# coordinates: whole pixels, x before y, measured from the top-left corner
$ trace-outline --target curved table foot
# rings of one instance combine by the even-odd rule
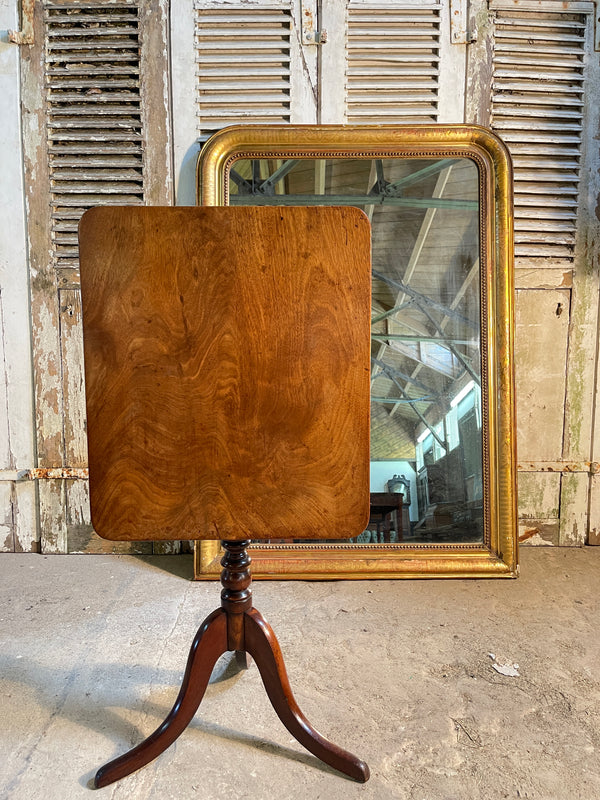
[[[359,782],[367,782],[370,773],[367,764],[349,752],[328,741],[312,727],[297,705],[292,693],[280,648],[272,629],[257,610],[253,608],[245,614],[245,642],[246,650],[255,660],[270,700],[281,721],[292,735],[308,750],[325,763]]]
[[[223,609],[218,609],[207,617],[199,629],[192,644],[182,685],[174,706],[162,724],[146,739],[128,752],[104,765],[97,771],[94,782],[95,788],[102,788],[132,773],[152,761],[174,742],[187,726],[193,717],[205,693],[214,665],[219,657],[227,650],[227,617]]]

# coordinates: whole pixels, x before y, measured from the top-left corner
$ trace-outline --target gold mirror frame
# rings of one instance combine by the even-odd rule
[[[518,558],[513,353],[514,321],[512,179],[511,157],[500,139],[484,127],[463,125],[431,126],[245,126],[226,127],[205,144],[198,162],[198,201],[205,205],[227,205],[229,201],[228,180],[230,168],[238,159],[348,159],[469,158],[478,165],[480,189],[480,250],[482,374],[482,397],[485,410],[483,434],[484,510],[484,543],[470,544],[261,544],[251,545],[254,579],[348,579],[474,577],[517,577]],[[195,579],[218,579],[220,572],[221,547],[218,541],[195,542]]]

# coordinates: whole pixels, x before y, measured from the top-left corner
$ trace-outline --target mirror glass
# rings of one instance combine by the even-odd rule
[[[371,440],[371,515],[368,528],[349,542],[354,545],[484,543],[484,495],[483,436],[485,410],[482,406],[482,332],[487,328],[482,322],[480,180],[478,165],[469,157],[431,158],[245,158],[233,160],[226,177],[230,205],[352,205],[362,208],[372,223]]]

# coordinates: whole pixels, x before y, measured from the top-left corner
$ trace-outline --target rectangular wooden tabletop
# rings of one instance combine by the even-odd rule
[[[353,207],[99,207],[86,212],[79,227],[92,522],[98,535],[114,540],[314,538],[349,538],[363,531],[369,515],[370,228],[366,215]]]

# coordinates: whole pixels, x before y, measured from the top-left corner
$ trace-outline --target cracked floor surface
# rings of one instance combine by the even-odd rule
[[[96,768],[143,739],[164,719],[176,697],[192,638],[204,617],[220,604],[218,583],[191,582],[191,557],[75,556],[3,555],[0,559],[0,797],[18,800],[90,798],[101,800],[235,799],[239,800],[300,799],[450,800],[512,798],[563,800],[600,797],[600,637],[598,633],[600,549],[523,548],[518,580],[279,582],[255,582],[253,600],[278,635],[295,697],[309,720],[328,738],[367,760],[372,772],[367,785],[349,781],[310,756],[283,728],[267,700],[256,666],[238,673],[225,657],[217,664],[210,687],[193,722],[172,747],[144,769],[107,788],[95,791],[88,787]]]

